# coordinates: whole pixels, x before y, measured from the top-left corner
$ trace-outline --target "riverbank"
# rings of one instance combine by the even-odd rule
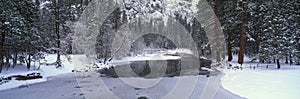
[[[173,91],[174,93],[174,88],[179,87],[174,85],[178,84],[174,81],[178,81],[178,79],[196,78],[191,76],[183,77],[167,77],[166,79],[164,76],[162,81],[161,79],[161,83],[155,85],[155,87],[145,88],[136,88],[125,83],[120,81],[120,79],[116,78],[100,77],[100,74],[91,72],[89,73],[79,73],[81,74],[76,73],[66,74],[51,77],[45,82],[29,85],[19,87],[7,90],[0,91],[0,97],[6,99],[42,99],[40,98],[47,99],[64,99],[68,98],[77,99],[82,99],[86,98],[88,99],[101,98],[105,99],[110,98],[116,99],[117,98],[127,98],[136,99],[143,96],[150,99],[157,98],[158,95],[164,97],[168,94]],[[208,80],[206,76],[195,76],[199,79],[195,83],[195,87],[193,91],[189,94],[188,94],[191,99],[201,97],[201,96],[206,85]],[[241,97],[231,93],[220,86],[213,97],[213,99],[241,99]],[[137,79],[131,78],[127,78],[127,80],[135,80]],[[183,91],[188,89],[180,89]],[[175,95],[180,95],[178,93]],[[185,96],[182,92],[181,94]]]

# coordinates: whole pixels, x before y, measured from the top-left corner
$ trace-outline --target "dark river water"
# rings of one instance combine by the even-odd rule
[[[205,75],[209,75],[209,71],[200,70],[200,67],[207,65],[206,67],[209,67],[210,63],[208,60],[199,59],[192,56],[181,56],[181,58],[180,59],[160,60],[151,60],[133,61],[129,61],[125,64],[118,65],[108,69],[101,70],[100,73],[105,74],[108,76],[117,77],[143,77],[147,78],[164,77],[184,76],[185,75],[200,75],[198,74]]]

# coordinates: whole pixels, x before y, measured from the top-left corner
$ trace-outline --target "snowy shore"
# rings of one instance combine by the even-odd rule
[[[230,91],[235,94],[245,97],[249,99],[295,99],[300,96],[300,87],[299,83],[300,79],[300,66],[297,66],[283,65],[281,69],[277,70],[275,66],[267,68],[266,70],[266,67],[261,67],[254,70],[253,69],[235,70],[225,70],[224,72],[226,75],[221,79],[222,81],[222,86],[226,89]]]
[[[192,99],[202,97],[209,97],[215,99],[224,99],[224,97],[230,99],[237,99],[242,98],[224,89],[221,85],[220,77],[212,76],[208,78],[204,75],[192,76],[164,77],[157,78],[153,79],[146,79],[148,81],[157,81],[160,83],[154,83],[153,87],[143,88],[135,87],[125,83],[120,80],[124,79],[129,80],[135,83],[139,84],[141,80],[145,80],[145,79],[141,78],[113,78],[102,76],[100,78],[100,74],[95,72],[90,72],[72,73],[72,70],[77,69],[82,69],[89,68],[89,66],[94,66],[92,61],[86,61],[86,56],[82,55],[72,55],[72,60],[68,62],[65,56],[62,59],[64,67],[58,69],[53,66],[41,66],[41,70],[33,70],[27,71],[26,66],[20,65],[13,69],[6,71],[0,75],[2,76],[21,75],[25,75],[29,73],[36,72],[40,73],[44,77],[41,79],[30,80],[24,81],[19,81],[14,79],[5,84],[0,85],[0,97],[4,99],[64,99],[68,98],[77,99],[87,98],[88,99],[101,98],[108,99],[125,98],[136,99],[139,97],[146,97],[151,99],[156,98],[174,98],[178,97],[185,98],[190,98]],[[215,78],[217,82],[217,86],[209,87],[208,88],[209,78]],[[46,57],[48,63],[55,62],[55,55],[50,55]],[[81,61],[85,61],[87,63],[77,63]],[[75,66],[75,64],[84,66],[80,67]],[[174,94],[169,94],[173,92]]]
[[[42,99],[40,98],[47,99],[64,99],[69,98],[76,99],[80,99],[84,98],[91,99],[101,98],[106,99],[112,99],[125,98],[136,99],[139,97],[143,96],[147,97],[151,99],[160,97],[161,98],[170,91],[174,88],[174,81],[179,78],[167,78],[155,87],[144,89],[135,88],[127,85],[118,81],[121,79],[102,77],[94,73],[82,74],[76,74],[72,73],[70,74],[65,74],[49,78],[48,81],[40,83],[24,86],[7,90],[0,91],[0,97],[4,99]],[[196,83],[196,86],[193,91],[188,98],[193,99],[201,96],[202,92],[206,85],[207,79],[205,76],[197,76],[198,80]],[[240,99],[240,97],[231,93],[220,86],[217,91],[213,99]],[[94,80],[99,79],[103,81],[96,81]],[[173,98],[172,97],[164,97],[167,98]],[[176,94],[179,95],[181,94]],[[181,95],[184,96],[186,95]],[[182,96],[177,96],[180,97]]]
[[[249,99],[298,99],[299,96],[300,98],[300,84],[299,86],[300,78],[300,66],[296,65],[284,64],[285,59],[280,61],[282,61],[281,68],[279,69],[278,70],[275,63],[264,63],[252,62],[248,62],[249,58],[245,57],[246,62],[243,65],[243,70],[239,69],[226,69],[222,72],[225,74],[221,79],[223,87],[231,92],[240,96],[242,96]],[[237,56],[234,56],[232,62],[228,62],[233,66],[240,66],[237,62]]]

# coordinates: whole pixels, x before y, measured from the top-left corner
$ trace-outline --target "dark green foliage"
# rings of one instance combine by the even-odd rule
[[[39,51],[43,50],[43,46],[42,43],[43,41],[40,35],[39,30],[38,24],[39,22],[38,18],[39,14],[39,4],[38,0],[25,0],[27,1],[21,0],[4,0],[1,4],[1,9],[3,13],[1,13],[1,27],[5,27],[0,29],[3,35],[4,33],[4,40],[1,42],[8,45],[1,45],[2,52],[5,52],[6,56],[8,56],[13,53],[25,53],[30,56]],[[26,61],[29,66],[30,66],[30,61]],[[11,57],[7,57],[5,58],[9,58]],[[26,60],[30,60],[30,58]],[[2,54],[1,57],[3,57]],[[3,64],[0,65],[3,66]]]
[[[0,59],[0,73],[2,68],[4,56],[8,58],[15,58],[12,60],[20,60],[20,62],[27,63],[29,70],[31,63],[31,58],[36,58],[35,55],[39,52],[50,51],[47,49],[56,48],[57,41],[61,41],[62,40],[65,46],[61,46],[65,49],[69,48],[69,54],[70,52],[71,39],[69,35],[71,32],[72,25],[80,16],[84,8],[90,0],[77,0],[73,1],[67,0],[57,0],[58,2],[56,6],[55,2],[56,0],[1,0],[0,4],[1,8],[0,19],[1,19],[0,24],[1,41],[0,52],[1,50]],[[56,37],[55,32],[55,23],[59,23],[58,27],[61,32],[60,37]],[[59,18],[54,19],[55,13],[57,7],[59,10]],[[15,57],[8,57],[13,55]]]
[[[298,62],[299,60],[299,33],[300,29],[299,22],[299,13],[300,11],[299,0],[257,0],[227,0],[223,1],[217,0],[217,5],[215,4],[216,0],[209,0],[210,4],[217,9],[216,13],[217,13],[220,21],[222,25],[224,33],[227,37],[231,36],[231,38],[228,42],[232,43],[232,50],[233,54],[237,54],[239,41],[239,34],[240,14],[243,13],[244,15],[243,30],[245,38],[245,54],[248,56],[261,59],[260,61],[270,62],[277,58],[281,59],[283,58],[294,58],[298,55]],[[238,4],[243,4],[243,6],[239,7]],[[297,60],[291,59],[291,62]],[[231,35],[227,35],[230,33]]]

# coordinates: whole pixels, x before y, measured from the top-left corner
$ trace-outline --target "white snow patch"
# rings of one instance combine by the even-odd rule
[[[4,22],[5,26],[6,25],[10,24],[10,22]]]
[[[240,96],[251,99],[293,99],[296,97],[300,97],[300,83],[299,85],[300,79],[300,66],[294,65],[291,66],[287,64],[281,64],[281,69],[276,69],[276,64],[272,63],[273,64],[251,63],[247,63],[247,61],[244,62],[246,62],[243,66],[244,70],[236,70],[228,69],[224,70],[225,76],[221,78],[222,84],[222,86],[226,89]],[[236,63],[237,57],[238,56],[234,56],[234,61],[230,63],[234,66],[240,65]],[[257,66],[257,64],[261,67],[256,67],[256,69],[250,69],[250,64],[253,68],[253,66]],[[266,68],[267,64],[270,67]]]
[[[44,1],[46,2],[42,2],[40,5],[40,9],[46,8],[44,7],[48,4],[52,4],[51,3],[50,1]]]
[[[99,69],[108,67],[108,65],[105,65],[101,63],[97,63],[93,60],[91,60],[87,57],[84,55],[70,55],[71,59],[71,61],[68,61],[67,57],[61,56],[62,66],[61,68],[56,68],[56,66],[50,65],[49,66],[45,65],[41,65],[40,70],[32,70],[28,71],[25,64],[18,65],[14,68],[13,69],[3,70],[3,71],[0,75],[0,77],[6,78],[7,77],[15,75],[26,75],[32,73],[40,73],[41,77],[42,76],[44,77],[41,79],[28,80],[24,81],[20,81],[13,79],[10,81],[1,85],[0,86],[0,90],[4,90],[18,87],[22,85],[26,86],[30,84],[38,83],[47,81],[48,76],[49,77],[56,76],[69,73],[72,73],[72,71],[80,71],[85,70],[90,71],[95,69],[94,66],[98,66],[100,68],[96,68]],[[56,58],[57,58],[56,54],[49,54],[51,55],[46,55],[45,60],[46,63],[52,63],[56,62]]]
[[[211,72],[216,71],[205,67],[201,67],[202,70],[206,70]]]
[[[40,79],[30,80],[22,81],[12,80],[7,83],[5,83],[1,85],[0,86],[0,90],[3,90],[10,89],[22,86],[27,87],[29,87],[29,84],[39,83],[47,81],[46,78],[42,78],[44,79]]]
[[[123,58],[123,60],[132,61],[138,61],[153,60],[174,60],[182,58],[178,56],[167,56],[156,54],[147,54],[144,56],[139,56],[131,57],[127,57]]]
[[[167,53],[170,54],[190,54],[190,55],[194,54],[190,49],[186,49],[181,48],[173,50],[168,50]]]

